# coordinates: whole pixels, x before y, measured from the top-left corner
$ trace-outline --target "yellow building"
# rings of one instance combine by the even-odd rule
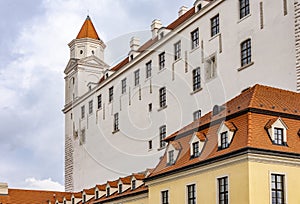
[[[149,203],[162,204],[189,204],[200,203],[211,204],[215,203],[222,204],[277,204],[281,203],[300,204],[300,198],[300,94],[264,86],[256,85],[242,93],[222,106],[214,106],[213,111],[209,113],[165,139],[168,143],[165,154],[157,166],[145,181],[149,189]]]

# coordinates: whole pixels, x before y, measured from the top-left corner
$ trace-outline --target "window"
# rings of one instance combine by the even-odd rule
[[[99,110],[102,106],[102,95],[100,95],[102,94],[98,95],[97,99],[98,103],[98,108]]]
[[[218,14],[212,18],[211,19],[211,37],[212,37],[219,33],[219,14]]]
[[[191,184],[193,185],[188,185],[187,188],[187,204],[196,204],[196,195],[195,191],[196,187],[195,189],[195,184]]]
[[[86,201],[86,195],[84,193],[83,198],[83,203],[87,202]]]
[[[81,118],[83,119],[85,116],[85,106],[82,106],[81,109]]]
[[[166,136],[166,125],[162,126],[161,126],[159,130],[160,136],[160,148],[161,148],[165,147],[166,143],[164,140]]]
[[[160,54],[159,55],[159,70],[161,70],[165,68],[165,52],[164,52]]]
[[[283,137],[283,128],[274,128],[274,144],[282,145],[284,144]]]
[[[113,100],[113,86],[109,88],[109,102],[112,102]]]
[[[150,103],[149,105],[148,103],[148,108],[149,112],[152,112],[152,103]]]
[[[139,85],[139,70],[136,70],[134,73],[134,84],[135,86]]]
[[[168,156],[169,160],[168,162],[170,165],[175,163],[174,156],[174,150],[172,150],[168,152]]]
[[[131,185],[132,183],[132,189],[133,191],[136,187],[136,180],[132,180]]]
[[[75,198],[72,198],[72,204],[75,204]]]
[[[119,193],[122,193],[122,184],[119,184],[118,187]]]
[[[96,194],[95,196],[97,200],[99,197],[99,191],[97,189]]]
[[[63,204],[66,204],[66,200],[65,201],[64,199]]]
[[[152,140],[148,141],[148,149],[151,150],[152,148]]]
[[[251,39],[249,39],[241,43],[241,65],[242,67],[246,65],[251,63]]]
[[[199,46],[199,30],[198,28],[192,32],[191,33],[191,40],[192,46],[191,44],[192,49],[194,49]]]
[[[92,114],[93,110],[93,100],[89,101],[89,114]]]
[[[106,196],[110,196],[110,187],[107,187],[106,192]]]
[[[218,195],[219,204],[226,204],[230,203],[228,201],[228,177],[224,177],[222,178],[218,178],[218,191],[219,197]]]
[[[122,85],[121,89],[122,87],[122,94],[126,93],[126,78],[124,78],[121,83],[121,87]]]
[[[229,146],[228,139],[228,132],[227,131],[222,133],[221,134],[221,149],[224,149],[228,147]]]
[[[213,56],[211,57],[207,60],[205,64],[206,72],[206,79],[209,80],[215,78],[217,75],[217,70],[216,72],[217,67],[216,58],[217,57]]]
[[[272,204],[284,204],[285,202],[284,195],[285,197],[284,186],[284,175],[276,174],[271,174],[271,186]]]
[[[113,127],[114,132],[119,130],[119,115],[120,114],[116,113],[114,115],[114,129]]]
[[[168,199],[169,201],[168,194],[168,190],[164,191],[161,192],[162,204],[169,204],[169,203]]]
[[[181,56],[181,41],[180,41],[174,44],[174,60],[176,60],[180,58]]]
[[[194,121],[199,120],[197,119],[201,118],[201,110],[198,110],[193,113],[193,117]]]
[[[150,62],[146,63],[146,78],[150,78],[151,77],[152,67],[151,65],[152,61],[148,61]]]
[[[199,142],[197,142],[199,141],[195,142],[192,144],[193,152],[193,157],[198,157],[199,155]]]
[[[159,92],[159,98],[160,108],[164,108],[166,105],[166,88],[164,87],[160,89]]]
[[[250,7],[249,0],[240,0],[240,19],[241,19],[246,16],[250,13]]]
[[[201,87],[201,82],[200,71],[200,67],[199,67],[193,70],[193,91],[199,90]]]
[[[85,129],[83,129],[81,130],[80,139],[80,145],[81,145],[85,143]]]

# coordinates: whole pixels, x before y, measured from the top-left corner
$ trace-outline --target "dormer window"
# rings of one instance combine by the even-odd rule
[[[190,143],[190,154],[191,158],[195,158],[200,156],[201,153],[206,141],[206,137],[204,133],[200,132],[195,132],[192,137],[189,143]]]
[[[271,140],[274,145],[287,145],[287,129],[288,129],[286,125],[281,118],[275,118],[270,120],[269,120],[267,124],[265,125],[265,129],[266,129]]]
[[[75,204],[75,198],[73,196],[72,200],[72,204]]]
[[[132,189],[133,191],[136,187],[136,180],[132,180],[131,185],[132,185]]]
[[[195,142],[192,144],[193,152],[192,150],[193,154],[192,152],[193,157],[198,157],[199,155],[199,141]]]
[[[95,198],[98,199],[99,197],[99,191],[97,189],[95,193]]]
[[[83,203],[87,202],[86,201],[86,195],[84,193],[83,198]]]
[[[122,189],[123,185],[121,184],[119,184],[118,187],[119,193],[122,193]]]
[[[179,142],[171,141],[166,152],[167,152],[167,165],[171,165],[175,164],[176,161],[178,157],[179,153],[181,149],[181,146]]]
[[[173,165],[175,161],[174,160],[174,150],[172,150],[168,152],[168,160],[169,158],[168,162],[171,166],[172,163]]]
[[[218,149],[221,150],[225,149],[229,147],[237,130],[236,126],[231,122],[225,121],[226,122],[222,122],[217,133],[218,137]]]
[[[110,196],[110,187],[107,187],[106,190],[106,195],[107,197]]]

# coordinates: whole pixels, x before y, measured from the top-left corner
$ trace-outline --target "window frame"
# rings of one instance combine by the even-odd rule
[[[241,41],[240,47],[241,63],[241,67],[247,66],[247,65],[251,64],[252,60],[252,46],[251,39],[249,38],[247,39],[242,42]]]
[[[139,69],[135,71],[134,72],[134,86],[138,86],[140,83],[140,70]]]
[[[198,141],[194,142],[192,144],[192,149],[193,153],[192,156],[194,158],[199,156],[200,154],[200,150],[199,152],[200,148],[200,142]]]
[[[193,91],[196,91],[201,89],[201,71],[200,67],[198,67],[194,69],[193,72]]]
[[[187,204],[196,204],[196,184],[190,184],[186,186],[187,192]]]
[[[166,137],[166,125],[163,125],[159,127],[159,134],[160,144],[160,148],[164,148],[166,146],[166,142],[164,140]]]
[[[85,117],[85,105],[81,106],[81,119],[84,119]]]
[[[115,132],[119,131],[119,113],[118,112],[114,114],[114,119],[113,128],[113,132]]]
[[[284,129],[282,128],[274,127],[274,138],[273,143],[277,145],[284,145]],[[279,133],[279,130],[281,134],[277,134]],[[280,135],[280,139],[279,137]]]
[[[124,94],[126,93],[126,78],[124,78],[123,80],[122,78],[121,85],[121,93]]]
[[[89,103],[89,114],[92,114],[93,112],[93,100],[90,100]]]
[[[239,9],[240,19],[242,19],[250,14],[250,4],[249,0],[239,0]]]
[[[192,50],[198,47],[199,47],[199,28],[196,28],[195,30],[191,32],[191,48]]]
[[[102,94],[99,94],[97,97],[97,105],[98,109],[102,108]]]
[[[211,37],[213,37],[220,33],[220,21],[219,14],[216,15],[210,19],[211,23]]]
[[[277,192],[282,192],[281,203],[287,203],[286,200],[285,195],[286,197],[286,175],[281,173],[275,173],[271,172],[270,175],[270,203],[273,204],[278,204],[278,196]],[[282,189],[278,188],[278,181],[277,177],[281,177],[281,188]],[[273,188],[273,176],[275,176],[275,188]],[[276,200],[277,201],[273,202],[273,192],[275,192],[275,197],[274,197]]]
[[[174,150],[170,150],[169,152],[168,150],[168,164],[171,165],[175,163],[175,156],[174,152],[175,154]]]
[[[113,100],[113,89],[114,87],[113,86],[109,88],[109,102],[110,104]]]
[[[166,61],[165,56],[165,52],[163,52],[158,55],[159,61],[159,70],[161,70],[165,68],[165,59]]]
[[[201,110],[196,110],[198,111],[193,112],[193,121],[195,121],[201,118]]]
[[[225,177],[221,177],[217,178],[218,184],[218,204],[229,204],[229,181],[228,176],[223,176]],[[224,200],[222,200],[222,195],[224,195]],[[225,184],[223,185],[222,186],[222,181]],[[223,188],[221,187],[224,186]]]
[[[220,137],[221,143],[220,149],[225,149],[229,147],[229,138],[228,131],[223,131],[225,132],[220,133]]]
[[[175,61],[181,58],[181,40],[180,40],[174,44],[174,61]]]
[[[136,189],[136,180],[132,180],[131,183],[131,188],[132,190]]]
[[[164,204],[169,204],[169,191],[168,190],[164,190],[162,191],[161,192],[161,203]]]
[[[120,183],[118,186],[118,193],[122,193],[123,191],[123,185]]]
[[[152,74],[152,60],[150,60],[150,61],[146,63],[146,79],[151,78]]]
[[[162,108],[166,107],[167,105],[167,100],[166,91],[166,87],[163,87],[159,89],[159,107]]]

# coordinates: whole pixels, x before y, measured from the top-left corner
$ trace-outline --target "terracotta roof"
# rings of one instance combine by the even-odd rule
[[[172,30],[176,28],[188,19],[195,14],[195,9],[193,6],[192,8],[188,10],[188,11],[178,18],[173,22],[166,27],[168,29]]]
[[[125,184],[130,185],[131,183],[131,176],[126,176],[128,177],[120,178],[120,179],[124,185]]]
[[[274,119],[270,119],[265,126],[266,129],[272,128],[270,127],[279,119],[277,118],[272,118]]]
[[[180,143],[182,148],[174,165],[168,167],[166,152],[162,159],[148,178],[172,171],[176,170],[222,156],[238,151],[244,148],[249,148],[286,153],[300,154],[300,139],[297,134],[299,130],[300,122],[300,93],[293,92],[265,86],[259,85],[255,86],[243,92],[238,96],[226,103],[226,109],[213,117],[211,112],[200,118],[198,122],[196,121],[180,130],[168,137],[169,142],[175,141]],[[287,146],[274,145],[265,129],[265,125],[270,121],[278,120],[279,116],[288,127],[287,142]],[[193,134],[195,129],[200,131],[207,136],[206,144],[199,157],[190,159],[190,147],[189,143]],[[218,148],[218,137],[217,133],[222,122],[226,117],[226,123],[230,129],[234,129],[235,134],[228,148],[220,150]]]
[[[124,59],[116,65],[109,70],[114,71],[116,71],[123,67],[124,66],[129,63],[129,58],[127,57]]]
[[[76,38],[77,39],[86,38],[90,38],[98,40],[100,39],[91,20],[89,16],[88,15],[78,34]]]
[[[1,195],[0,198],[0,203],[5,204],[45,204],[49,203],[46,201],[51,200],[53,203],[56,199],[60,199],[67,195],[71,194],[71,193],[52,191],[32,190],[12,189],[8,189],[8,195]]]
[[[225,121],[224,123],[227,128],[231,131],[233,131],[233,132],[237,130],[237,129],[233,122],[231,122]]]
[[[204,133],[200,132],[197,132],[194,134],[198,137],[201,142],[205,141],[206,139],[206,137]]]
[[[138,180],[143,180],[145,178],[145,174],[141,173],[136,173],[132,175],[132,177],[133,175],[135,179]]]
[[[158,37],[156,37],[156,38],[148,40],[148,41],[141,46],[138,50],[140,52],[146,51],[149,47],[151,47],[154,43],[158,41]]]
[[[117,188],[118,186],[118,180],[114,180],[116,181],[109,181],[106,183],[110,185],[109,186],[113,188]]]
[[[96,185],[96,186],[99,190],[100,191],[106,191],[106,185],[104,184],[100,185]]]
[[[180,150],[182,148],[179,142],[175,141],[170,141],[170,143],[169,144],[173,146],[176,150]]]
[[[95,186],[94,188],[86,189],[82,190],[88,195],[94,195],[95,191]]]

